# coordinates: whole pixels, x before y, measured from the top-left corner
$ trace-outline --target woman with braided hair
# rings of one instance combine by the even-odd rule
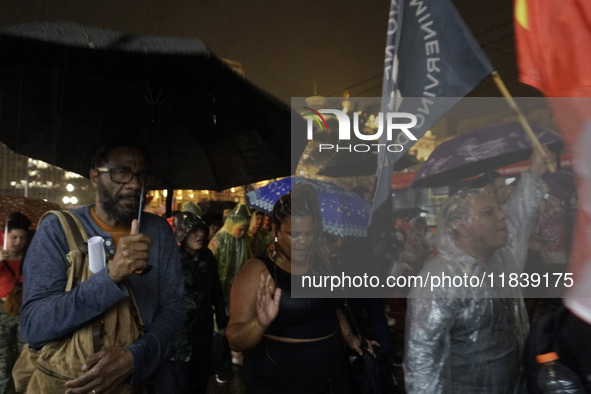
[[[341,309],[343,299],[291,298],[291,278],[307,274],[328,274],[329,266],[322,234],[322,225],[318,200],[315,190],[310,185],[296,184],[290,193],[281,197],[274,207],[272,217],[274,242],[262,258],[253,258],[246,262],[237,276],[231,290],[230,305],[230,320],[226,333],[231,349],[244,351],[244,373],[247,392],[260,394],[271,393],[351,393],[345,372],[344,343],[361,354],[360,341],[351,330]]]

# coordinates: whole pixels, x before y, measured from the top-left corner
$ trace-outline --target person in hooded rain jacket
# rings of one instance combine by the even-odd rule
[[[184,393],[191,394],[205,393],[212,368],[212,358],[211,349],[213,341],[214,312],[217,326],[221,330],[225,329],[228,319],[226,305],[223,295],[217,267],[217,262],[211,251],[206,246],[209,228],[207,224],[196,215],[188,210],[175,215],[173,219],[173,226],[175,237],[179,245],[184,279],[184,296],[186,308],[186,317],[181,334],[177,339],[173,356],[178,373],[177,387],[175,392],[180,394]]]

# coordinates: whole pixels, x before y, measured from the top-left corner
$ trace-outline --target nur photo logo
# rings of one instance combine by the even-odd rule
[[[335,119],[338,123],[338,144],[321,143],[318,148],[318,152],[329,151],[344,151],[361,153],[386,151],[391,152],[401,152],[408,141],[417,141],[416,137],[411,130],[419,122],[416,115],[405,112],[380,112],[376,118],[377,127],[373,133],[368,133],[360,123],[360,117],[358,112],[352,112],[352,119],[346,111],[334,109],[321,109],[317,111],[308,107],[302,107],[301,113],[307,121],[307,141],[314,141],[314,123],[318,126],[317,131],[322,132],[328,132],[329,130],[327,122],[323,114]]]

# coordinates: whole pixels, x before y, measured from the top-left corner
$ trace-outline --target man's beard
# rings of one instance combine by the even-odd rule
[[[99,181],[98,187],[99,197],[99,201],[107,215],[118,224],[130,224],[135,218],[136,220],[139,207],[139,198],[136,199],[136,204],[134,204],[134,209],[125,211],[119,203],[121,199],[125,198],[131,195],[136,196],[132,193],[124,194],[119,193],[113,196],[110,196],[108,191],[104,185]]]

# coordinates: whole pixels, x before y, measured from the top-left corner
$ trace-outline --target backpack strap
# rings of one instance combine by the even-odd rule
[[[48,214],[55,214],[59,219],[66,235],[68,243],[70,249],[70,253],[75,252],[80,252],[82,256],[85,265],[84,269],[88,268],[88,259],[86,258],[88,254],[88,236],[83,226],[77,216],[66,210],[53,210],[45,213],[41,218],[39,222]],[[125,279],[124,284],[127,288],[130,300],[130,307],[137,326],[143,331],[144,327],[135,296],[132,288],[127,279]],[[70,290],[74,285],[80,281],[80,278],[74,278],[74,266],[69,273],[68,285],[66,287],[66,291]],[[99,349],[102,347],[97,345],[100,341],[101,331],[93,331],[93,340],[95,344],[95,349]]]
[[[78,217],[69,211],[64,210],[60,211],[54,210],[44,214],[40,221],[48,214],[55,214],[59,219],[65,233],[70,250],[67,256],[75,253],[80,258],[68,259],[71,265],[68,274],[68,280],[65,291],[69,291],[82,280],[84,276],[83,272],[88,269],[88,236]],[[91,323],[92,327],[91,333],[92,337],[92,345],[95,352],[102,348],[102,317]]]
[[[70,250],[71,251],[79,250],[82,254],[88,254],[88,248],[87,244],[88,238],[87,234],[83,226],[77,216],[66,210],[52,210],[47,212],[40,218],[40,223],[48,214],[53,214],[57,216],[64,230]]]
[[[75,251],[79,251],[83,256],[85,265],[87,265],[87,259],[85,257],[88,253],[88,236],[83,226],[77,216],[66,210],[53,210],[45,213],[39,221],[39,224],[47,214],[55,214],[59,219],[65,232],[70,250],[70,252]],[[127,279],[125,279],[124,284],[127,288],[130,299],[130,306],[137,325],[143,330],[143,321],[140,314],[138,305],[132,288]],[[73,282],[77,281],[81,278],[74,278],[70,277],[68,283],[66,290],[71,289]]]
[[[68,272],[68,281],[65,290],[69,291],[87,277],[84,272],[88,270],[88,248],[87,244],[88,236],[79,219],[69,211],[64,211],[53,210],[47,212],[41,217],[40,222],[49,214],[53,214],[57,216],[65,233],[70,251],[67,253],[66,258],[70,264],[70,268]],[[79,256],[79,258],[70,258],[73,256]]]

